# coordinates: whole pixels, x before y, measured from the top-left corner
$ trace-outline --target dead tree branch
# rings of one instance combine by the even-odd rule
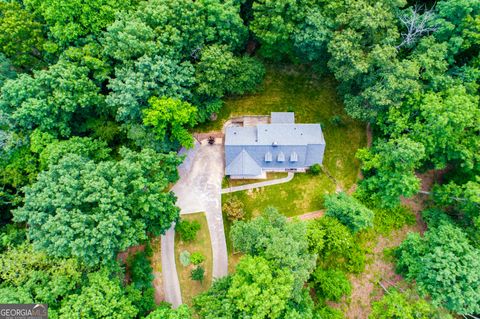
[[[434,7],[428,10],[424,10],[424,6],[415,5],[413,8],[411,7],[402,15],[398,18],[406,28],[406,32],[400,33],[403,39],[401,43],[396,47],[397,50],[405,46],[409,47],[413,45],[420,38],[425,35],[437,30],[436,26],[431,24],[435,16]]]

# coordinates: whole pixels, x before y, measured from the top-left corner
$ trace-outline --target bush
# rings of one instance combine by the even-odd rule
[[[244,208],[244,204],[237,198],[236,197],[232,197],[227,200],[223,205],[222,210],[226,213],[227,217],[230,221],[240,220],[244,218],[245,214]]]
[[[315,290],[319,298],[327,300],[338,301],[345,295],[350,295],[351,291],[351,285],[343,272],[339,270],[331,269],[325,270],[318,267],[312,276]]]
[[[313,175],[319,175],[322,169],[320,165],[321,164],[315,163],[317,164],[313,164],[309,169],[309,172]]]
[[[415,224],[416,220],[415,216],[411,209],[407,207],[403,206],[398,206],[394,208],[374,208],[374,227],[375,231],[381,234],[387,235],[391,233],[391,231],[402,228],[405,225],[411,225]]]
[[[175,229],[178,233],[182,241],[191,241],[195,240],[197,234],[201,227],[200,223],[198,221],[194,221],[190,222],[186,220],[181,220],[181,221],[177,223]]]
[[[341,117],[339,115],[336,115],[332,116],[329,120],[330,123],[335,126],[339,126],[343,125],[343,121]]]
[[[373,212],[362,204],[359,201],[343,192],[331,195],[326,195],[325,198],[326,215],[337,218],[340,222],[350,228],[354,233],[373,226],[374,216]]]
[[[152,257],[153,255],[153,250],[152,248],[150,239],[148,239],[145,244],[145,248],[144,251],[147,257]]]
[[[152,281],[154,277],[152,273],[153,269],[152,268],[149,260],[144,252],[137,252],[136,254],[129,258],[130,273],[132,281],[136,289],[142,290],[148,288],[152,286]]]
[[[344,315],[343,315],[342,311],[339,310],[328,306],[323,306],[325,307],[319,308],[317,309],[315,318],[326,319],[344,319]]]
[[[191,254],[190,259],[191,263],[194,265],[198,265],[202,263],[205,259],[205,256],[203,255],[199,252],[195,252]]]
[[[180,261],[181,264],[185,267],[189,266],[191,262],[191,256],[189,252],[185,250],[181,252],[179,257]]]
[[[191,279],[194,280],[198,281],[203,282],[204,277],[205,273],[205,271],[203,267],[201,266],[197,266],[196,268],[191,271]]]

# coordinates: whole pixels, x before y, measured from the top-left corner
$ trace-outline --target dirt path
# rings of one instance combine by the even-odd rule
[[[323,216],[324,214],[324,210],[317,210],[319,211],[315,211],[307,213],[302,215],[290,217],[288,219],[289,221],[295,219],[293,218],[297,218],[300,220],[309,220],[319,218]]]

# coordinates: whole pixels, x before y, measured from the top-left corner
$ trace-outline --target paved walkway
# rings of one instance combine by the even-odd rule
[[[161,237],[161,255],[162,271],[165,300],[170,303],[176,308],[182,303],[180,288],[175,261],[174,244],[175,234],[174,229],[174,225]]]
[[[248,184],[244,185],[231,187],[222,189],[221,192],[222,194],[235,192],[247,190],[257,188],[268,186],[285,183],[290,181],[294,178],[294,173],[290,172],[288,172],[287,177],[276,179],[261,182]]]
[[[183,171],[179,180],[171,190],[177,195],[177,205],[181,210],[181,214],[186,214],[200,212],[205,212],[211,238],[213,261],[213,269],[212,274],[215,279],[228,275],[228,261],[221,206],[221,183],[224,171],[223,156],[223,146],[220,141],[216,141],[220,143],[213,145],[209,145],[205,142],[195,146],[194,150],[188,151],[194,153],[188,168],[180,166],[179,171]],[[164,284],[166,301],[172,303],[173,307],[177,307],[182,303],[179,283],[175,265],[174,244],[174,230],[170,229],[162,239],[162,270],[164,274]]]

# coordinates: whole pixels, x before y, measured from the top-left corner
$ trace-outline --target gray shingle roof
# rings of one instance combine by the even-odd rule
[[[226,168],[226,175],[237,175],[252,176],[256,176],[261,175],[262,171],[261,167],[257,163],[248,153],[244,148],[231,162]]]
[[[295,117],[293,112],[271,112],[271,123],[288,123],[290,124],[295,123]]]
[[[320,124],[261,124],[256,127],[228,127],[226,130],[225,145],[271,145],[275,143],[277,145],[297,145],[320,144],[325,144],[323,135]]]

